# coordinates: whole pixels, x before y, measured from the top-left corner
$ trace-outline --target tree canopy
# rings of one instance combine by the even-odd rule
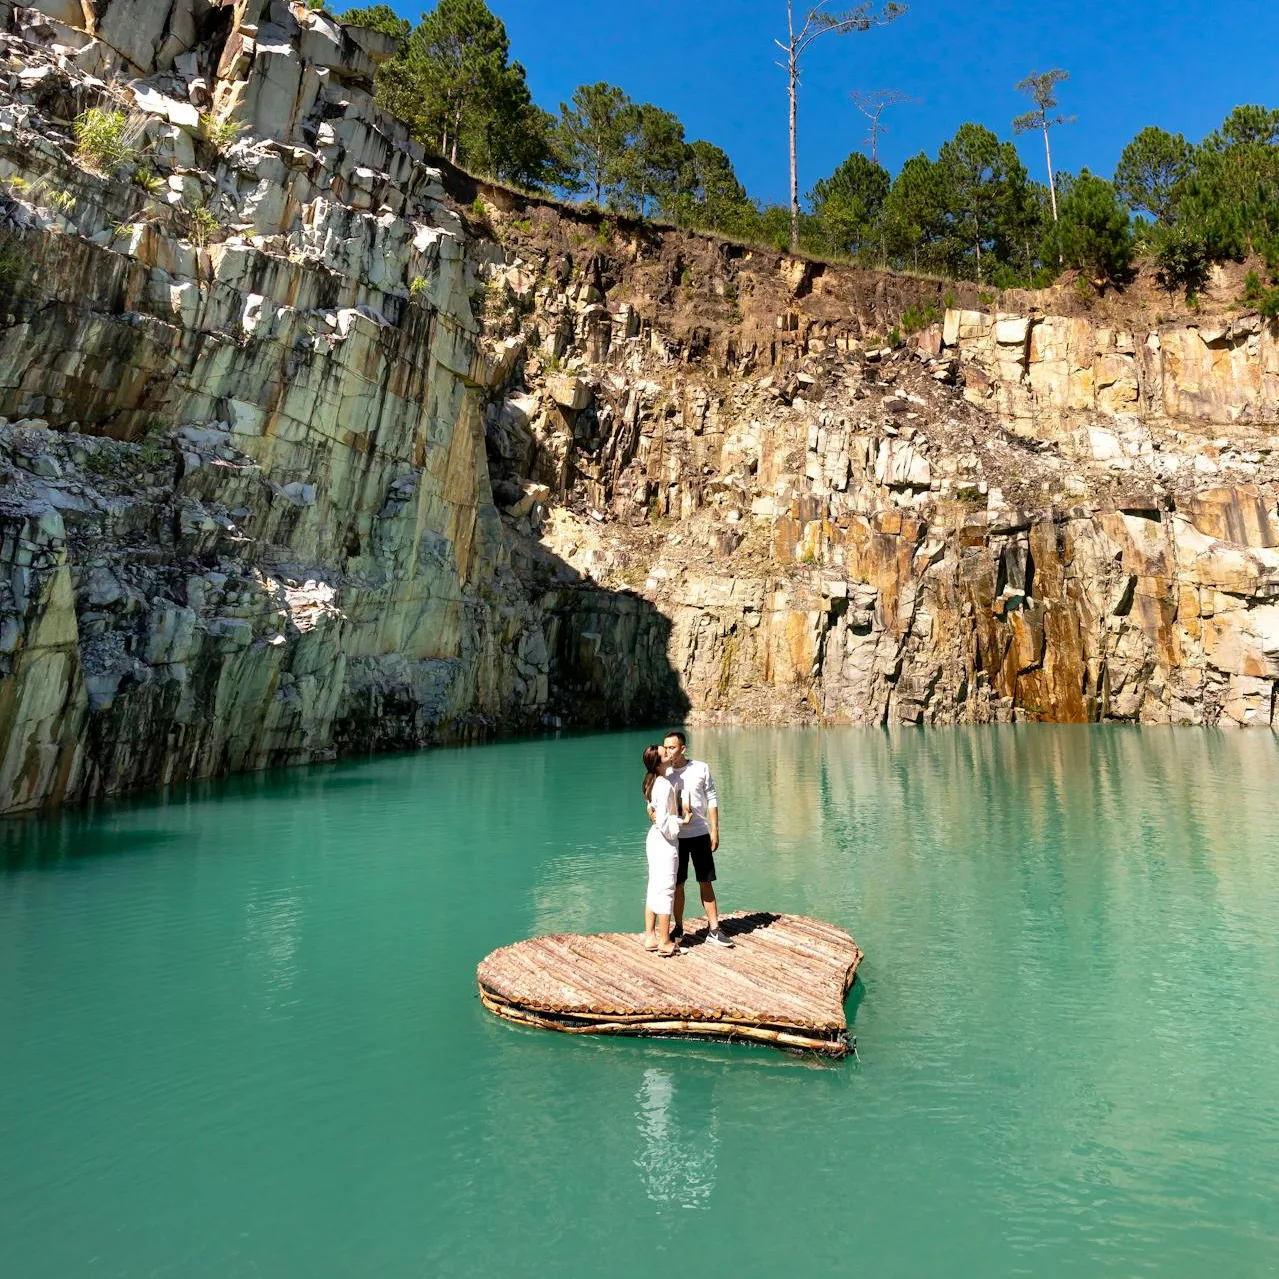
[[[1253,104],[1236,107],[1198,146],[1155,126],[1144,128],[1125,146],[1110,183],[1084,169],[1077,179],[1052,167],[1047,130],[1068,119],[1055,113],[1057,88],[1068,76],[1059,69],[1029,76],[1017,86],[1036,106],[1013,121],[1013,132],[1043,132],[1049,184],[1032,181],[1014,145],[977,122],[964,122],[933,157],[922,153],[907,160],[895,175],[857,150],[812,186],[805,209],[751,201],[724,150],[705,139],[688,139],[679,117],[656,104],[634,102],[621,87],[602,82],[582,84],[554,115],[533,103],[523,66],[512,58],[505,27],[482,0],[442,0],[413,28],[384,3],[346,12],[340,20],[384,32],[400,42],[400,53],[378,71],[377,99],[431,149],[474,172],[533,189],[586,198],[602,208],[709,230],[782,249],[795,245],[807,252],[1009,286],[1046,284],[1064,267],[1075,267],[1099,282],[1121,280],[1135,251],[1150,255],[1169,286],[1197,288],[1212,260],[1258,254],[1279,274],[1279,110]],[[810,40],[827,30],[864,30],[901,12],[901,5],[863,5],[837,13],[816,3],[791,35]],[[907,100],[895,90],[885,98]]]
[[[1193,149],[1181,134],[1171,134],[1157,127],[1148,127],[1141,130],[1123,151],[1114,174],[1114,186],[1119,197],[1132,209],[1147,212],[1159,223],[1170,225],[1175,219],[1177,205],[1183,185],[1194,164]]]

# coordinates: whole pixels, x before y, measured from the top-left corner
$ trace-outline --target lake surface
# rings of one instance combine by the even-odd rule
[[[868,955],[848,1006],[861,1059],[820,1065],[757,1047],[571,1037],[513,1027],[484,1013],[474,993],[474,965],[490,949],[538,932],[637,928],[643,902],[641,751],[649,732],[509,743],[255,776],[0,829],[0,1273],[22,1279],[86,1276],[379,1276],[744,1274],[991,1275],[1279,1274],[1279,741],[1268,732],[1020,727],[913,731],[710,730],[692,735],[692,752],[712,763],[723,804],[722,907],[810,913],[847,927]]]

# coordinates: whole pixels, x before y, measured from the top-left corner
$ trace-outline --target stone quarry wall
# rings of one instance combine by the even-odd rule
[[[1210,296],[1214,317],[1083,314],[1061,294],[989,296],[973,286],[854,271],[524,198],[431,164],[401,126],[373,109],[372,78],[389,42],[278,0],[10,4],[0,6],[0,536],[0,812],[248,768],[553,724],[610,725],[680,714],[723,721],[908,723],[1028,719],[1273,724],[1279,667],[1279,523],[1275,509],[1279,358],[1274,329]],[[129,113],[136,159],[102,175],[76,155],[72,120],[91,105]],[[897,348],[885,340],[907,311],[936,319]]]
[[[1024,720],[1273,725],[1279,665],[1279,331],[1237,304],[1240,271],[1220,270],[1200,313],[1165,297],[1153,308],[1140,289],[1084,307],[1073,290],[991,297],[978,288],[830,267],[616,219],[588,218],[473,184],[507,253],[494,272],[486,324],[494,334],[518,335],[528,352],[503,403],[489,405],[489,463],[508,519],[548,492],[564,501],[540,541],[600,583],[631,588],[672,620],[670,655],[697,720],[735,722],[949,723]],[[899,346],[885,341],[907,313],[928,322]]]
[[[684,705],[665,662],[665,621],[639,599],[620,599],[547,556],[515,575],[489,484],[482,411],[492,388],[509,375],[513,347],[483,343],[474,308],[485,294],[464,228],[421,150],[373,107],[371,77],[389,42],[288,4],[112,3],[90,7],[49,3],[46,13],[0,5],[0,342],[0,811],[254,767],[539,725],[582,703],[600,724],[627,719],[636,701],[673,714]],[[137,157],[104,176],[76,156],[72,120],[93,105],[129,113]],[[639,646],[657,665],[617,660]]]

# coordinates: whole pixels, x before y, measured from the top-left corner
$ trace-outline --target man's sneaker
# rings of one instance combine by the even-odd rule
[[[730,939],[722,927],[709,930],[706,935],[706,940],[717,945],[728,948],[732,948],[734,944]]]
[[[682,925],[677,924],[673,924],[669,932],[669,936],[672,941],[680,941],[684,936],[684,931]]]

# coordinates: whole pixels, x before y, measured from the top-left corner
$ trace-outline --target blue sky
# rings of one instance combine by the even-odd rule
[[[1011,119],[1031,104],[1012,87],[1028,73],[1061,66],[1071,77],[1059,90],[1061,109],[1078,121],[1053,132],[1054,165],[1076,171],[1085,166],[1108,178],[1125,144],[1146,124],[1155,124],[1197,141],[1240,102],[1279,106],[1279,0],[1225,2],[1132,0],[1112,5],[1001,0],[966,3],[914,0],[907,14],[886,28],[846,37],[824,36],[809,50],[800,99],[800,187],[804,192],[862,144],[866,123],[848,97],[853,89],[899,88],[922,101],[886,112],[879,159],[892,171],[920,149],[931,154],[968,119],[1011,138]],[[679,115],[690,139],[702,137],[725,148],[752,197],[783,202],[787,188],[785,81],[772,40],[785,31],[785,0],[644,0],[622,5],[603,0],[487,0],[508,29],[513,56],[524,64],[535,101],[554,112],[579,83],[605,80]],[[1017,141],[1033,177],[1044,179],[1042,140],[1036,134]],[[416,23],[426,5],[392,0],[395,8]]]

